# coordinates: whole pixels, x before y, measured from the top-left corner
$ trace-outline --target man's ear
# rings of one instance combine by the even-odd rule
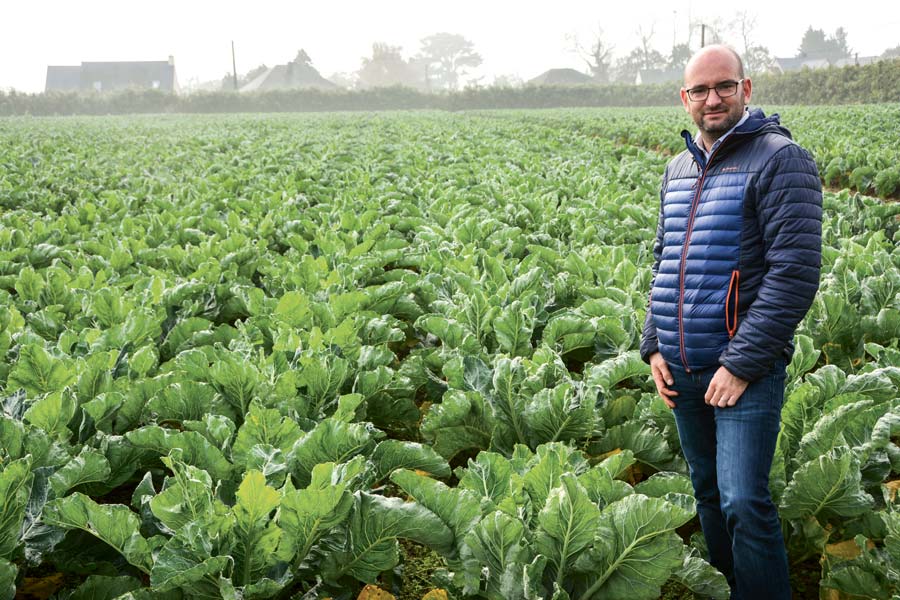
[[[686,90],[683,88],[681,88],[680,93],[681,100],[684,107],[687,112],[690,112],[689,107],[689,98],[688,98]]]
[[[752,90],[752,82],[750,78],[746,77],[742,83],[745,101],[745,104],[749,104],[751,100]]]

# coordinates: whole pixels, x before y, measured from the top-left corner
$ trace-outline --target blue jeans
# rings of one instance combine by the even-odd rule
[[[780,521],[768,487],[770,471],[780,425],[780,414],[784,398],[785,362],[779,359],[770,373],[749,385],[734,407],[717,408],[704,404],[704,395],[718,367],[688,373],[679,365],[669,365],[676,392],[674,414],[683,451],[690,468],[690,475],[698,505],[698,514],[710,555],[710,562],[725,575],[732,590],[732,600],[789,600],[791,596],[787,559]]]

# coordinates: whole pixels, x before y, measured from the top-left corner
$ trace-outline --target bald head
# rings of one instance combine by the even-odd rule
[[[694,85],[691,80],[695,78],[699,72],[703,72],[707,70],[712,66],[719,66],[729,63],[733,69],[737,79],[744,79],[744,70],[742,60],[738,53],[731,47],[721,44],[715,44],[703,48],[692,56],[685,67],[684,74],[685,87],[690,87]]]

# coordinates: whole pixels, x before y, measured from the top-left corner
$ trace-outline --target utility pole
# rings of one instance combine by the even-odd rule
[[[692,18],[691,4],[690,0],[688,1],[687,18],[687,27],[688,31],[687,36],[687,42],[688,46],[690,48],[692,40],[694,25]]]
[[[674,48],[677,43],[677,11],[673,9],[673,42],[672,47]]]
[[[236,65],[235,54],[234,43],[232,39],[231,44],[232,53],[233,67],[233,80],[234,90],[237,91],[238,89],[238,81],[236,71]]]
[[[705,47],[705,30],[706,26],[705,24],[701,24],[701,48]]]

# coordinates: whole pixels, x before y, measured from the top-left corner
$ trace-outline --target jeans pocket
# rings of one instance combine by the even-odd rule
[[[787,375],[787,362],[782,358],[776,359],[768,376],[772,377],[780,382],[781,386],[784,386]]]
[[[767,423],[767,426],[776,429],[780,426],[780,416],[784,401],[785,379],[784,363],[782,360],[780,365],[775,365],[766,375],[750,383],[733,409],[722,409],[731,411],[736,415],[742,415],[742,417]]]
[[[770,390],[768,395],[773,407],[779,411],[779,416],[784,403],[785,397],[786,369],[786,363],[784,359],[778,358],[775,362],[771,371],[766,377],[770,382],[769,386]]]

